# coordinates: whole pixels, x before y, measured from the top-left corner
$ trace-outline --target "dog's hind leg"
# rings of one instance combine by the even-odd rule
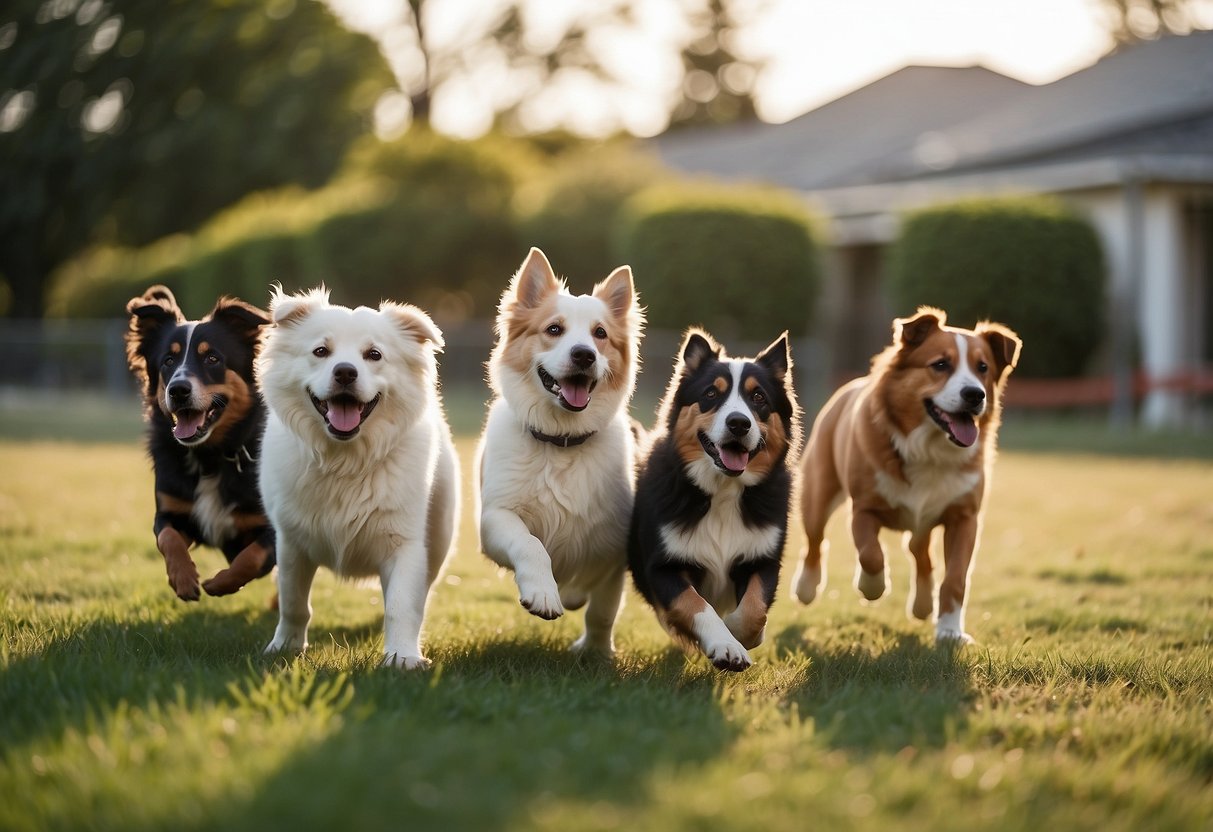
[[[825,567],[829,551],[829,541],[825,539],[825,528],[831,515],[841,503],[841,486],[831,465],[829,472],[810,483],[811,476],[806,475],[802,488],[801,509],[807,542],[801,553],[801,561],[793,580],[794,595],[804,604],[809,604],[824,590],[826,582]]]
[[[590,591],[588,606],[585,615],[585,632],[570,648],[577,653],[591,650],[608,654],[613,653],[613,628],[622,603],[625,577],[625,570],[622,566]]]
[[[512,511],[485,507],[482,512],[480,525],[482,549],[486,555],[499,564],[513,570],[521,605],[534,615],[547,620],[558,618],[564,611],[559,595],[559,590],[552,572],[551,558],[541,541],[530,533],[523,521]]]
[[[279,621],[273,638],[264,650],[266,654],[287,651],[304,651],[307,646],[307,631],[312,613],[310,602],[310,591],[318,565],[308,557],[291,552],[280,536],[278,544]]]
[[[404,543],[384,565],[380,574],[384,598],[384,664],[409,670],[427,668],[430,663],[421,653],[420,636],[430,585],[427,579],[428,568],[425,547],[421,541]]]

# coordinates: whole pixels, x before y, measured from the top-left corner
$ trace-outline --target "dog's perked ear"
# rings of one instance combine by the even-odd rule
[[[270,315],[273,323],[277,325],[287,325],[299,322],[315,309],[329,305],[329,291],[323,284],[309,291],[295,294],[287,294],[278,283],[271,288]]]
[[[148,394],[155,385],[151,375],[146,349],[150,348],[154,335],[166,326],[175,326],[185,322],[185,317],[179,308],[171,291],[163,285],[153,285],[146,290],[144,294],[129,301],[126,306],[127,313],[131,316],[125,339],[128,366]]]
[[[906,346],[915,347],[923,343],[929,335],[941,328],[946,321],[946,313],[934,307],[921,306],[914,315],[908,318],[896,319],[893,326],[894,342]]]
[[[988,343],[995,361],[995,379],[1001,379],[1005,373],[1016,366],[1020,354],[1022,342],[1016,333],[1004,325],[987,321],[983,321],[978,324],[975,330],[977,336],[983,338]]]
[[[595,285],[592,293],[594,297],[604,302],[615,319],[621,321],[625,320],[635,307],[635,292],[632,272],[629,266],[625,265],[617,268],[603,281]]]
[[[383,301],[379,307],[379,311],[390,318],[394,324],[408,336],[422,343],[429,342],[435,352],[441,352],[445,346],[442,333],[430,317],[421,309],[410,304],[399,303],[392,301]]]
[[[511,300],[524,308],[535,308],[549,295],[559,292],[561,285],[544,253],[538,248],[532,247],[518,271],[513,278],[503,300],[503,307]]]
[[[786,330],[773,342],[767,347],[755,358],[755,362],[769,370],[773,375],[781,381],[785,379],[792,365],[788,335]]]
[[[688,375],[696,371],[708,359],[719,359],[721,348],[707,333],[697,329],[690,329],[686,335],[680,353],[680,361],[683,375]]]

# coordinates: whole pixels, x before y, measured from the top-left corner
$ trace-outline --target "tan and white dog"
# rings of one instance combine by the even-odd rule
[[[490,383],[495,395],[478,449],[480,540],[482,551],[495,562],[513,570],[523,608],[549,621],[588,602],[584,633],[573,648],[611,652],[613,627],[622,599],[626,561],[626,541],[633,499],[635,440],[626,407],[634,387],[643,319],[628,266],[618,267],[588,295],[572,296],[540,250],[533,247],[501,298],[497,323],[497,341],[488,365]]]
[[[922,306],[914,316],[893,322],[894,343],[874,358],[870,375],[845,385],[825,404],[812,430],[802,464],[800,501],[808,545],[793,585],[799,600],[810,604],[824,586],[825,526],[832,512],[848,497],[851,501],[851,531],[858,554],[856,587],[869,601],[879,599],[888,588],[885,554],[878,535],[882,527],[905,531],[917,572],[908,610],[916,619],[929,620],[935,608],[930,550],[930,535],[937,525],[944,529],[944,576],[940,585],[936,640],[972,641],[965,631],[964,614],[970,568],[979,537],[985,491],[994,461],[1002,391],[1022,347],[1018,335],[998,323],[982,322],[973,331],[945,326],[945,312]]]
[[[438,392],[435,352],[444,346],[441,333],[424,311],[409,305],[384,301],[377,309],[333,306],[325,289],[294,295],[275,291],[270,308],[273,324],[256,366],[269,413],[262,449],[260,484],[265,509],[277,533],[280,620],[266,653],[305,649],[311,612],[310,590],[317,567],[324,566],[347,578],[379,576],[384,596],[384,663],[411,669],[428,665],[421,652],[420,636],[429,590],[452,547],[459,504],[458,463]]]

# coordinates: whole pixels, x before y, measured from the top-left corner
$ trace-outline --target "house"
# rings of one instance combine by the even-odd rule
[[[1206,391],[1213,360],[1213,31],[1167,37],[1120,50],[1088,68],[1047,85],[1032,87],[983,68],[907,67],[787,123],[671,133],[655,141],[658,154],[672,168],[730,178],[761,180],[800,191],[829,222],[831,234],[823,334],[834,373],[855,372],[887,338],[890,315],[881,291],[884,254],[906,210],[964,197],[1030,193],[1057,194],[1090,219],[1102,241],[1108,270],[1108,334],[1099,369],[1114,378],[1112,415],[1123,422],[1134,413],[1134,390],[1141,393],[1139,416],[1144,425],[1162,427],[1190,424],[1201,418],[1198,390]]]

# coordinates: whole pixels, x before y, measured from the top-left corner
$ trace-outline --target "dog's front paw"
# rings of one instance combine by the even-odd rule
[[[887,570],[872,574],[866,572],[861,567],[857,567],[855,581],[855,585],[858,591],[869,601],[875,601],[881,598],[888,590]]]
[[[605,641],[600,638],[591,638],[589,633],[585,633],[569,647],[571,652],[580,655],[598,655],[608,657],[614,654],[613,639],[608,635]]]
[[[703,652],[716,668],[720,670],[735,672],[744,671],[752,665],[752,660],[742,645],[733,639],[729,641],[721,641],[703,646]]]
[[[941,645],[950,645],[961,646],[975,643],[974,639],[964,631],[963,618],[960,613],[955,611],[948,613],[940,613],[936,623],[936,644]]]
[[[384,656],[381,666],[403,670],[427,670],[432,666],[432,662],[428,659],[422,656],[416,656],[404,655],[393,653]]]
[[[928,582],[926,585],[920,583],[916,588],[914,596],[909,611],[914,618],[924,621],[929,619],[934,611],[934,601],[932,588]]]
[[[169,571],[168,576],[168,582],[175,593],[182,601],[198,601],[201,596],[199,577],[196,567],[192,562]]]
[[[276,633],[273,639],[263,650],[263,655],[270,655],[282,653],[303,653],[307,647],[306,635]]]
[[[222,596],[237,593],[248,581],[240,580],[238,576],[234,575],[230,569],[224,569],[206,581],[202,582],[202,589],[212,596]]]
[[[822,570],[820,566],[809,568],[802,563],[794,578],[794,594],[800,602],[806,605],[812,603],[824,588],[825,583]]]
[[[549,579],[550,587],[519,584],[520,604],[532,614],[545,620],[553,620],[560,617],[564,612],[555,581]]]

